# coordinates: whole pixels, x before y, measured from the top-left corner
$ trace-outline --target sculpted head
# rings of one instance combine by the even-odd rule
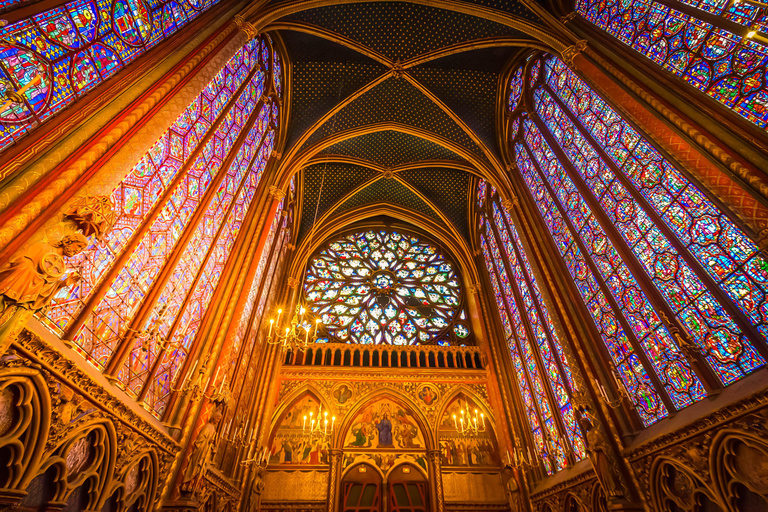
[[[54,246],[62,249],[63,255],[67,257],[71,257],[83,251],[88,245],[87,239],[81,232],[77,232],[66,235],[58,242]]]

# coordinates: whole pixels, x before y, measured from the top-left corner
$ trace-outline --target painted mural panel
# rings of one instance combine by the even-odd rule
[[[426,445],[422,434],[414,417],[407,409],[393,401],[385,398],[364,407],[354,419],[349,430],[345,436],[344,449],[409,450],[424,450]]]
[[[468,406],[472,407],[472,400],[468,400],[464,395],[459,395],[449,404],[442,416],[438,429],[438,438],[441,455],[441,466],[446,467],[456,466],[463,467],[497,467],[501,465],[498,454],[496,439],[490,427],[490,421],[486,421],[486,430],[473,436],[462,435],[458,432],[453,417],[461,417],[460,410]]]
[[[292,405],[282,417],[270,445],[269,458],[269,464],[287,464],[291,465],[302,464],[316,465],[329,463],[329,440],[316,438],[311,439],[303,434],[303,426],[309,423],[310,413],[315,417],[323,413],[317,400],[311,396],[305,396]]]

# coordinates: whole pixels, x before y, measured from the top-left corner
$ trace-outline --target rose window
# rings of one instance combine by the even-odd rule
[[[461,345],[470,343],[471,332],[463,306],[459,278],[452,264],[438,248],[413,236],[393,231],[368,231],[345,236],[327,245],[309,264],[305,282],[306,301],[310,310],[321,318],[325,331],[324,342],[407,345],[424,344]]]

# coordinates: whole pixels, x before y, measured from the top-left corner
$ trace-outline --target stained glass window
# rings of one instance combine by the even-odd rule
[[[495,190],[491,187],[488,207],[480,210],[485,219],[481,242],[484,258],[491,275],[491,281],[512,358],[516,376],[536,445],[546,470],[549,474],[569,464],[567,452],[572,451],[575,461],[585,457],[584,445],[571,402],[573,383],[569,365],[562,353],[561,344],[543,300],[528,260],[508,211],[500,205]],[[486,186],[482,181],[478,188],[479,204],[485,203]]]
[[[0,151],[32,130],[102,82],[212,6],[219,0],[149,0],[75,0],[0,28],[0,93],[16,92],[22,101],[4,99],[0,108]]]
[[[233,57],[116,188],[112,194],[119,216],[114,228],[102,241],[96,241],[83,253],[69,262],[83,277],[76,286],[61,292],[45,316],[49,325],[61,334],[71,321],[77,318],[90,297],[103,283],[104,278],[131,243],[136,232],[151,218],[151,225],[103,299],[96,307],[85,329],[81,330],[75,340],[82,353],[100,368],[104,366],[120,336],[123,325],[134,313],[151,281],[149,277],[157,274],[191,216],[219,171],[222,162],[235,140],[247,115],[252,111],[261,92],[264,75],[259,69],[258,58],[261,45],[253,39]],[[234,97],[237,90],[247,80],[246,88],[238,97]],[[160,198],[170,195],[160,211]],[[209,137],[204,146],[199,145],[205,137]]]
[[[588,20],[671,72],[760,127],[768,127],[768,81],[765,76],[768,69],[768,47],[761,43],[741,36],[653,0],[576,0],[576,10]],[[750,26],[756,25],[763,31],[768,30],[764,8],[751,5],[747,2],[733,2],[701,0],[685,0],[688,5],[719,15],[731,21]]]
[[[120,212],[117,227],[102,241],[94,244],[80,257],[69,262],[85,276],[78,289],[62,291],[45,319],[53,329],[65,329],[74,318],[85,322],[73,339],[79,351],[102,370],[119,344],[133,343],[125,361],[114,362],[118,380],[156,416],[161,418],[186,355],[190,352],[251,204],[274,145],[277,106],[269,100],[262,105],[265,45],[257,38],[244,46],[112,193]],[[108,282],[105,277],[111,273],[117,277]]]
[[[453,265],[439,248],[414,236],[394,231],[372,231],[349,234],[329,244],[309,263],[305,281],[305,293],[312,312],[320,316],[331,341],[345,343],[410,345],[425,344],[442,344],[461,345],[471,343],[471,331],[464,312],[459,277]]]
[[[608,354],[642,421],[648,425],[669,414],[669,405],[678,410],[706,397],[702,378],[690,365],[691,357],[698,357],[727,386],[765,364],[757,348],[766,342],[768,266],[757,247],[701,190],[556,57],[542,57],[543,82],[524,81],[524,87],[533,88],[534,112],[520,114],[513,144],[518,171],[531,194],[607,349]]]

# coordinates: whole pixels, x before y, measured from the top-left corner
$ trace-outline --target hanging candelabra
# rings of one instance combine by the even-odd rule
[[[460,415],[453,414],[454,424],[457,432],[462,435],[473,436],[486,431],[484,414],[479,412],[476,407],[472,413],[466,402],[460,410]]]
[[[332,416],[329,425],[328,411],[322,412],[322,405],[319,406],[317,416],[314,416],[313,411],[303,417],[302,435],[310,440],[310,441],[314,439],[324,440],[332,435],[335,425],[335,416]]]
[[[276,319],[270,319],[269,324],[269,330],[267,338],[267,342],[271,344],[279,344],[285,349],[290,349],[305,350],[312,344],[316,342],[317,338],[318,329],[321,323],[319,318],[314,320],[314,331],[313,324],[307,318],[306,308],[299,304],[296,307],[293,317],[288,325],[281,327],[280,322],[283,310],[278,308]]]

